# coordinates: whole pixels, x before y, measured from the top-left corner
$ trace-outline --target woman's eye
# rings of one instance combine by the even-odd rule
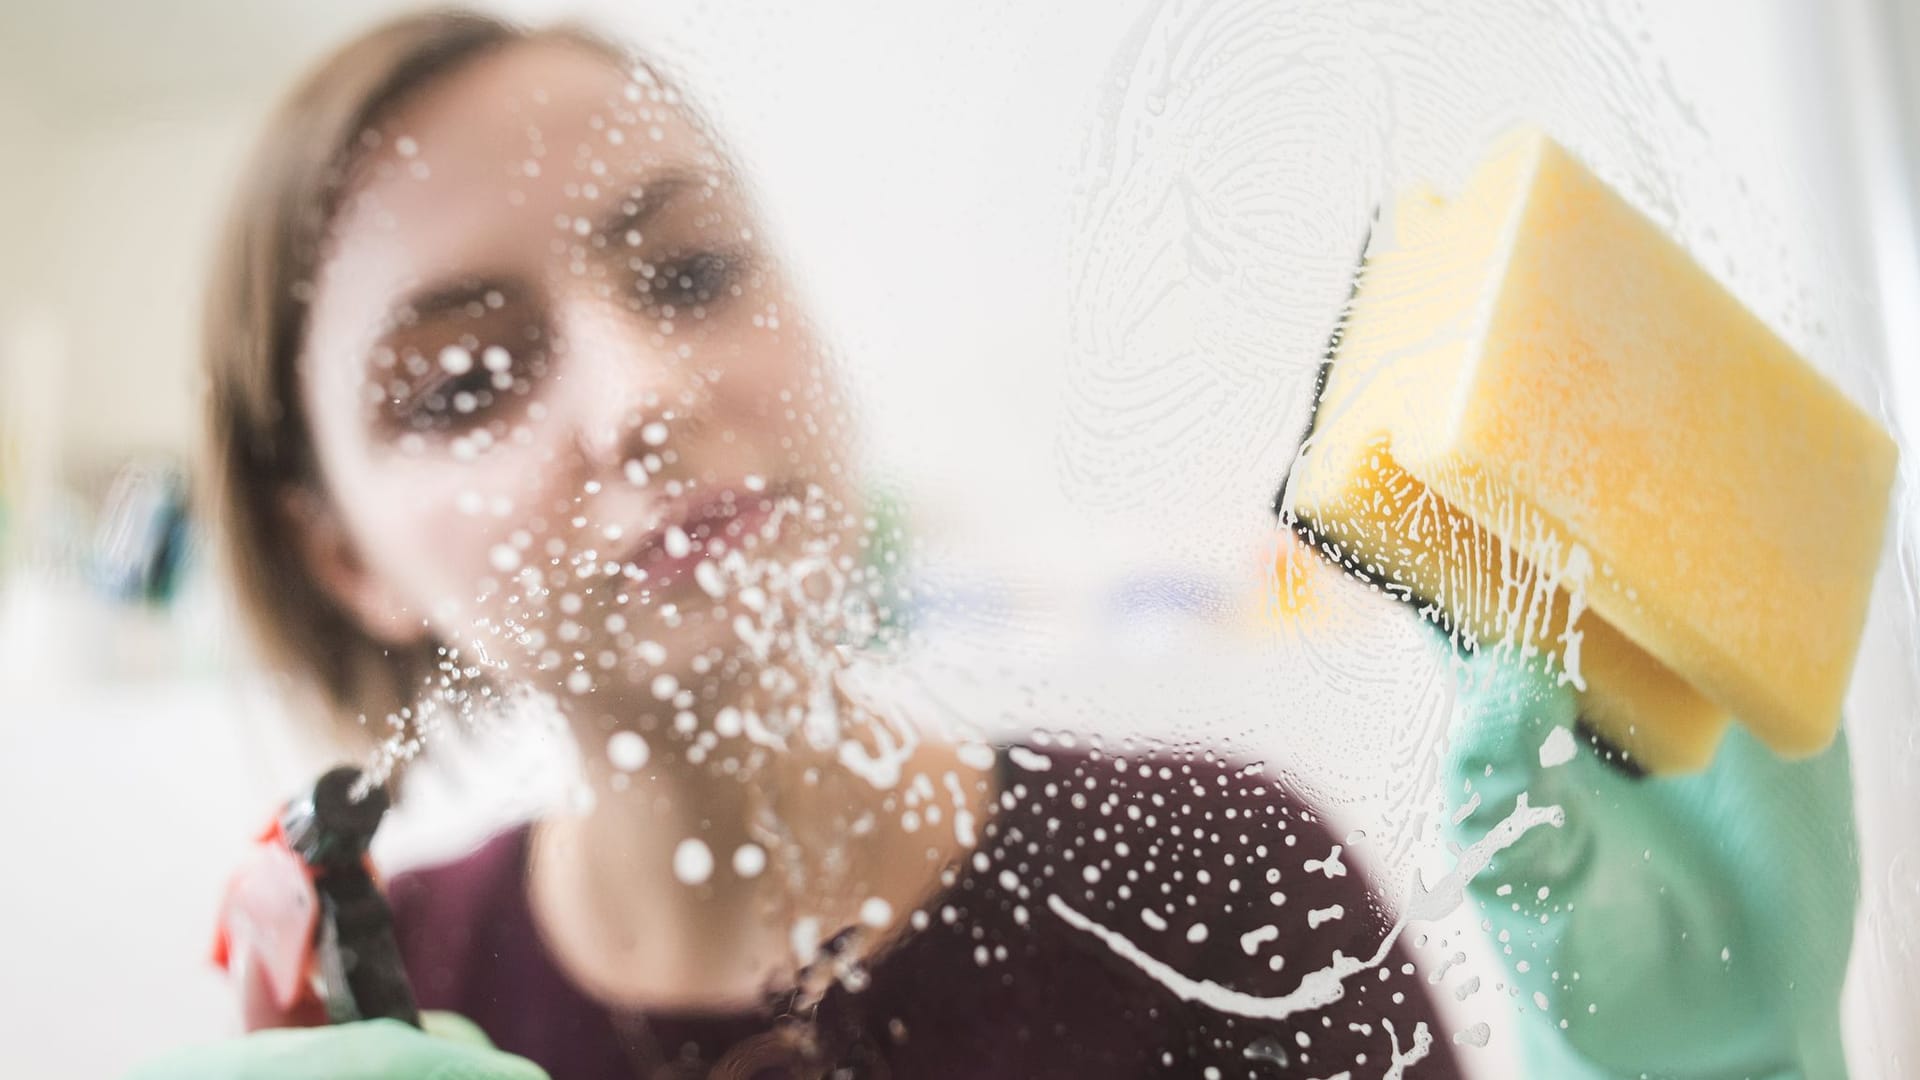
[[[697,252],[656,262],[641,264],[637,287],[644,302],[651,306],[670,306],[679,307],[710,306],[730,297],[739,279],[743,260],[734,254],[719,252]]]
[[[419,425],[452,420],[458,417],[473,416],[483,413],[494,404],[496,395],[486,380],[468,376],[445,380],[414,396],[407,406],[410,417]]]
[[[456,430],[485,418],[506,400],[526,391],[526,366],[499,344],[478,348],[463,343],[443,347],[435,357],[421,357],[410,366],[414,379],[396,378],[386,395],[390,417],[402,431]]]

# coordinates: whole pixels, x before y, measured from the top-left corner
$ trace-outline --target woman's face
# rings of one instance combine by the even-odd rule
[[[853,571],[852,521],[833,391],[726,164],[682,113],[673,92],[573,43],[523,43],[466,65],[416,96],[378,129],[334,224],[314,292],[300,385],[325,484],[323,519],[304,541],[321,578],[376,636],[400,645],[432,636],[507,678],[549,689],[619,722],[678,717],[748,678],[770,587],[812,575],[797,594],[824,595]]]

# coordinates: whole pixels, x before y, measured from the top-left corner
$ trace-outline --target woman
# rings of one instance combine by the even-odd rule
[[[551,698],[581,738],[597,797],[590,809],[504,834],[464,859],[392,882],[397,931],[421,1004],[472,1019],[495,1046],[559,1077],[766,1076],[1039,1076],[1456,1075],[1423,987],[1321,820],[1271,779],[1209,754],[1111,754],[1074,744],[993,749],[914,730],[862,701],[848,658],[891,618],[850,455],[845,405],[721,151],[675,88],[601,41],[573,31],[528,32],[469,14],[404,17],[343,47],[301,83],[276,118],[248,175],[213,292],[208,355],[216,499],[241,594],[268,653],[405,759],[437,716],[524,689]],[[299,1068],[367,1077],[467,1067],[472,1075],[528,1075],[524,1062],[379,1024],[247,1038],[184,1060],[201,1074]]]

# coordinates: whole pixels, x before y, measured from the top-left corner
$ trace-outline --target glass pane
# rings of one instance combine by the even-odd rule
[[[424,16],[375,1],[299,12],[215,3],[177,14],[101,0],[0,16],[0,131],[29,166],[0,179],[10,246],[0,280],[0,786],[19,869],[2,911],[21,928],[0,991],[19,1032],[0,1055],[20,1075],[332,1075],[360,1060],[404,1076],[462,1063],[476,1075],[631,1076],[1903,1076],[1914,1057],[1916,668],[1912,498],[1901,435],[1917,421],[1913,115],[1898,46],[1920,26],[1890,5],[1687,4],[1142,2],[1062,5],[592,6]],[[449,1013],[479,1028],[494,1052],[446,1038]]]

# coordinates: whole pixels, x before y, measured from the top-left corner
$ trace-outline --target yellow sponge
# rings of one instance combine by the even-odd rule
[[[1582,689],[1584,718],[1649,771],[1685,771],[1707,764],[1731,714],[1779,754],[1798,757],[1826,747],[1835,732],[1879,557],[1896,457],[1893,441],[1649,222],[1548,137],[1528,130],[1507,137],[1451,205],[1419,191],[1396,207],[1396,244],[1369,257],[1320,392],[1313,429],[1289,479],[1282,508],[1338,563],[1440,606],[1463,633],[1559,655]]]

